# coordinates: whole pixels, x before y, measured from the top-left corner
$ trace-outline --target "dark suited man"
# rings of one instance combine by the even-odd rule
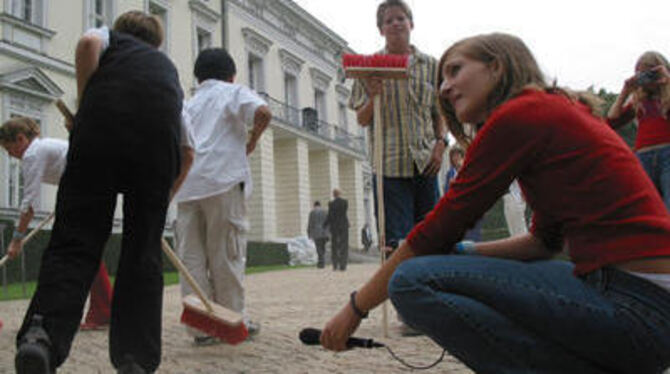
[[[324,226],[327,216],[327,212],[321,206],[320,201],[315,201],[313,210],[309,214],[307,233],[308,233],[308,237],[314,241],[316,248],[318,257],[317,268],[324,268],[325,260],[325,246],[328,239],[328,231]]]
[[[331,235],[332,245],[332,256],[333,270],[337,270],[346,271],[348,256],[348,234],[349,222],[347,216],[348,203],[346,199],[341,198],[341,191],[337,188],[333,190],[333,199],[329,204],[328,214],[323,227],[329,227]]]

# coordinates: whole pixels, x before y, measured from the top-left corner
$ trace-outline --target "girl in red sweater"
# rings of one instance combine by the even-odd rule
[[[465,39],[448,48],[440,62],[440,104],[454,136],[467,143],[462,123],[482,124],[467,151],[463,167],[447,193],[425,220],[417,225],[400,248],[362,288],[352,294],[349,301],[327,324],[320,338],[324,347],[334,350],[346,349],[346,340],[370,310],[389,297],[405,322],[421,331],[478,373],[659,373],[670,364],[670,218],[657,192],[632,152],[611,129],[565,91],[549,86],[530,51],[520,39],[506,34],[488,34]],[[464,245],[460,241],[465,231],[501,197],[515,178],[534,212],[530,233],[497,241]],[[573,263],[550,258],[565,247]]]
[[[608,123],[615,128],[626,124],[636,118],[638,126],[638,133],[635,144],[636,153],[644,168],[663,198],[666,208],[670,209],[670,65],[665,57],[658,52],[650,51],[640,55],[635,67],[635,75],[626,80],[620,94],[608,113]]]

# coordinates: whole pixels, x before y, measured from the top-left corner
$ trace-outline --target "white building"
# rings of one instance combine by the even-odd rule
[[[249,203],[251,223],[250,240],[264,241],[306,235],[307,217],[314,201],[319,199],[324,205],[330,200],[332,188],[339,187],[349,202],[350,246],[360,248],[360,230],[365,222],[373,222],[370,174],[364,132],[356,125],[354,113],[346,107],[351,82],[345,81],[339,63],[341,53],[349,52],[347,42],[290,0],[0,0],[0,120],[4,121],[16,115],[29,116],[39,121],[44,137],[67,137],[62,119],[52,102],[61,97],[71,109],[75,108],[76,86],[74,72],[74,52],[77,40],[86,29],[112,23],[116,16],[132,8],[150,11],[162,19],[166,29],[166,42],[162,48],[177,65],[185,95],[189,96],[196,83],[192,75],[192,67],[200,49],[215,46],[226,46],[237,63],[237,82],[248,85],[266,98],[275,117],[251,158],[255,190]],[[22,191],[18,164],[2,152],[0,161],[0,218],[16,219]],[[38,218],[53,210],[55,203],[55,188],[44,186]]]

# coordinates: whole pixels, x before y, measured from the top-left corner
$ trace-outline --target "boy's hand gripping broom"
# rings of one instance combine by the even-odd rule
[[[162,237],[161,247],[169,259],[187,281],[197,296],[193,295],[187,295],[183,300],[183,312],[181,318],[182,323],[231,344],[237,344],[246,340],[248,333],[247,329],[243,321],[242,315],[215,303],[211,302],[180,260],[170,247],[166,240]]]
[[[54,218],[54,213],[52,212],[46,217],[22,239],[22,246],[26,246],[24,245],[38,232],[52,219]],[[0,260],[0,268],[5,265],[5,264],[9,259],[8,254],[5,254]]]
[[[360,79],[372,78],[383,79],[408,79],[409,55],[359,55],[345,54],[342,59],[346,77]],[[382,265],[385,261],[386,255],[384,250],[385,246],[385,221],[383,191],[383,136],[381,114],[381,96],[376,94],[373,98],[373,124],[374,138],[373,163],[376,174],[377,219],[378,229],[378,239]],[[384,336],[388,338],[388,316],[387,305],[385,301],[382,306],[383,310],[382,322]]]

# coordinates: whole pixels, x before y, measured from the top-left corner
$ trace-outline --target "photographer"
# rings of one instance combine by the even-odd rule
[[[658,52],[649,51],[640,56],[635,66],[636,74],[626,80],[620,94],[608,112],[608,121],[613,128],[621,127],[635,118],[638,123],[638,133],[635,144],[635,149],[637,156],[662,197],[667,209],[670,210],[670,65],[667,59]]]

